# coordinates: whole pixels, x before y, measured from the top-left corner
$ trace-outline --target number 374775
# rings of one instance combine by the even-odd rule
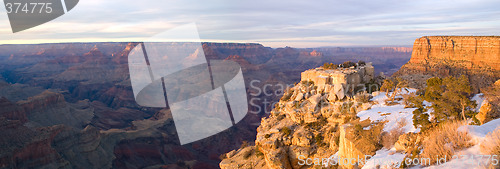
[[[24,13],[28,14],[29,13],[33,14],[38,13],[40,14],[45,13],[52,13],[53,11],[51,5],[52,7],[52,3],[6,3],[5,6],[8,14],[9,13]]]

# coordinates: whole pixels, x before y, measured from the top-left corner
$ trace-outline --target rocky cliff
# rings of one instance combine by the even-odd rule
[[[356,165],[334,165],[332,160],[334,160],[333,155],[337,154],[339,158],[352,158],[358,155],[373,155],[378,148],[378,136],[370,137],[362,133],[381,133],[380,125],[366,121],[361,122],[355,112],[369,109],[371,105],[367,100],[363,101],[360,97],[370,98],[368,94],[359,94],[354,97],[347,97],[339,100],[335,91],[317,87],[314,83],[304,81],[287,90],[275,107],[268,118],[263,118],[257,130],[257,137],[253,146],[243,146],[238,150],[234,150],[224,155],[220,167],[224,169],[235,168],[261,168],[280,169],[303,168],[315,168],[321,166],[352,168]],[[353,127],[344,128],[345,125],[364,127],[363,131],[358,131]]]
[[[490,85],[500,78],[500,36],[425,36],[415,40],[412,56],[409,62],[402,67],[395,75],[407,79],[411,82],[413,87],[422,87],[427,77],[438,76],[442,77],[451,75],[455,76],[464,74],[469,76],[471,83],[476,89],[480,89]]]

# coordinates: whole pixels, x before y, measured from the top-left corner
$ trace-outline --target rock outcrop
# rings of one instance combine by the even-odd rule
[[[18,120],[24,123],[28,121],[26,114],[26,113],[23,108],[14,103],[13,103],[6,98],[5,97],[1,97],[0,100],[0,116],[2,116],[10,120]]]
[[[339,158],[349,158],[367,155],[373,155],[379,146],[375,144],[379,141],[374,141],[360,133],[380,133],[382,127],[368,127],[369,123],[365,123],[363,127],[371,128],[363,131],[354,131],[353,126],[346,130],[342,125],[349,123],[355,123],[360,126],[356,111],[366,110],[369,106],[369,103],[358,102],[351,98],[345,98],[341,100],[331,98],[337,98],[339,94],[335,89],[327,90],[320,90],[315,84],[304,81],[285,91],[283,98],[275,106],[268,118],[263,118],[260,125],[257,129],[257,136],[254,146],[244,147],[227,153],[220,164],[220,168],[251,168],[248,164],[258,165],[254,168],[284,169],[313,168],[333,164],[323,161],[313,160],[316,159],[328,159],[337,153]],[[352,168],[356,166],[350,165],[338,165],[332,167]],[[307,163],[304,162],[309,159]]]
[[[411,82],[411,87],[423,87],[427,78],[434,76],[440,77],[466,75],[470,78],[470,82],[477,91],[490,85],[500,78],[500,36],[427,36],[416,39],[414,44],[412,56],[409,62],[402,67],[394,76],[401,77]]]
[[[484,92],[485,96],[485,99],[480,106],[479,113],[475,116],[481,123],[482,124],[487,123],[487,122],[497,118],[500,118],[500,80],[496,81],[491,87],[487,88]]]

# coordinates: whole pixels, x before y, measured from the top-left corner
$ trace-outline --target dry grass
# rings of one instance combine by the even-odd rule
[[[489,133],[488,134],[485,138],[484,142],[482,142],[480,146],[481,150],[482,153],[490,155],[500,155],[500,127],[497,127],[495,130]]]
[[[432,164],[436,164],[436,157],[442,158],[446,157],[449,161],[454,154],[454,153],[462,149],[467,148],[473,146],[469,133],[465,132],[457,131],[457,129],[465,123],[458,121],[452,122],[447,122],[435,128],[428,132],[427,137],[422,143],[423,151],[421,155],[424,158],[430,158]]]
[[[391,132],[386,132],[382,133],[381,140],[383,147],[385,147],[387,149],[391,149],[398,140],[399,136],[403,134],[404,132],[403,128],[405,127],[407,123],[405,119],[401,119],[397,124],[397,127],[390,131]]]

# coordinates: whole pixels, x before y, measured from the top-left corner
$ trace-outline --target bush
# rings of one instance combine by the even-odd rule
[[[293,108],[299,108],[301,103],[299,102],[295,102],[293,106]]]
[[[314,85],[314,81],[310,80],[308,81],[301,81],[301,84],[305,86],[309,86]]]
[[[358,93],[360,94],[356,94],[355,98],[354,96],[356,102],[361,103],[365,103],[369,102],[372,97],[370,94],[364,94]]]
[[[431,160],[431,164],[436,164],[436,157],[443,158],[450,160],[454,154],[456,152],[462,149],[467,148],[472,146],[470,134],[466,132],[458,131],[456,130],[465,123],[458,121],[452,122],[446,122],[441,125],[431,130],[427,135],[428,136],[422,143],[423,151],[420,155],[424,158],[428,158]]]
[[[362,66],[366,65],[366,62],[362,60],[359,60],[358,63],[359,66]]]
[[[427,110],[423,108],[420,108],[420,107],[413,111],[413,124],[415,128],[421,127],[421,130],[424,131],[428,129],[431,125],[431,123],[429,120],[429,115],[425,113],[423,113]]]
[[[336,69],[337,67],[337,65],[332,63],[324,63],[323,68],[326,69]]]
[[[219,157],[220,160],[223,160],[227,158],[227,156],[225,152],[223,155],[222,153]]]
[[[285,101],[289,101],[291,97],[293,94],[293,92],[286,92],[280,100]]]
[[[323,141],[324,138],[323,137],[321,134],[319,134],[315,136],[315,140],[317,145],[320,146],[325,146],[326,145]]]
[[[252,154],[253,151],[249,150],[244,152],[243,151],[243,155],[242,153],[244,159],[248,159]]]
[[[354,124],[354,130],[356,134],[356,135],[360,135],[361,131],[362,133],[364,129],[363,128],[360,124],[356,124],[355,126]]]
[[[281,129],[281,131],[284,135],[285,136],[289,136],[291,134],[291,130],[287,127],[285,127]]]
[[[392,100],[385,100],[385,105],[390,106],[396,105],[400,103],[397,102]]]
[[[480,147],[481,151],[483,154],[494,155],[499,155],[500,153],[500,127],[497,127],[495,130],[489,133],[488,134],[485,138],[484,142],[481,143]]]
[[[256,146],[254,152],[255,150],[255,155],[258,157],[263,157],[264,156],[263,152],[260,151],[259,146]]]
[[[249,146],[251,144],[247,141],[243,141],[240,147],[240,149],[242,149]]]
[[[345,115],[346,113],[347,115],[350,111],[350,108],[355,104],[352,102],[345,102],[341,105],[343,106],[339,106],[338,111]]]
[[[349,68],[353,66],[356,66],[356,64],[350,61],[347,61],[345,62],[341,65],[345,68]]]

